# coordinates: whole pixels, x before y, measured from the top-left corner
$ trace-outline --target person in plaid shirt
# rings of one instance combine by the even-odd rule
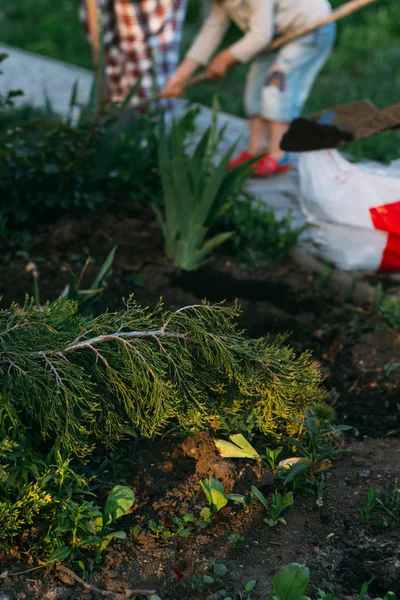
[[[137,94],[132,99],[131,106],[135,107],[153,95],[153,89],[162,90],[175,71],[179,60],[179,50],[187,0],[96,0],[101,17],[105,55],[105,73],[108,93],[112,102],[121,102],[140,79],[141,81]],[[80,1],[80,17],[87,32],[88,28],[86,5],[85,0]],[[165,99],[163,108],[171,108],[170,100]]]

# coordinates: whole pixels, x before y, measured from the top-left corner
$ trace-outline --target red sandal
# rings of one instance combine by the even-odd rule
[[[251,166],[254,177],[268,177],[275,174],[284,173],[290,170],[291,166],[289,155],[285,154],[283,158],[279,160],[269,155],[263,157]],[[254,157],[254,156],[247,151],[243,151],[236,159],[234,159],[229,163],[228,170],[233,170]]]
[[[234,159],[229,163],[228,170],[232,170],[240,166],[244,163],[253,158],[255,157],[247,151],[243,151],[238,157]]]
[[[265,156],[255,163],[254,167],[253,172],[254,177],[269,177],[275,174],[284,173],[290,170],[291,166],[289,155],[285,154],[283,158],[279,160],[269,155]]]

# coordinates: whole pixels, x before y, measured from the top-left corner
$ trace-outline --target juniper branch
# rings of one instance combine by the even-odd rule
[[[20,413],[22,422],[41,431],[44,436],[58,437],[74,451],[83,455],[95,441],[110,444],[122,437],[126,426],[136,426],[146,437],[158,432],[172,419],[183,425],[197,425],[241,411],[253,415],[262,431],[279,436],[283,426],[289,427],[305,406],[324,398],[320,376],[307,353],[298,357],[281,340],[272,344],[265,340],[247,340],[233,320],[239,313],[238,307],[202,304],[184,307],[172,313],[164,310],[161,304],[153,311],[139,307],[131,298],[122,312],[102,314],[88,324],[83,322],[74,304],[63,301],[44,307],[40,313],[33,304],[27,304],[22,310],[15,305],[0,312],[0,384],[3,396],[1,401]]]

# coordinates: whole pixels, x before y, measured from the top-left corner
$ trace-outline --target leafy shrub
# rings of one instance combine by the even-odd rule
[[[77,123],[73,122],[72,116],[76,106],[77,86],[72,90],[70,102],[70,115],[64,122],[57,116],[49,104],[47,114],[23,109],[11,109],[12,98],[20,92],[10,92],[6,98],[0,98],[1,119],[0,124],[7,122],[7,127],[0,127],[0,196],[5,199],[0,211],[0,239],[8,238],[24,229],[31,231],[39,224],[50,222],[66,211],[92,210],[106,198],[129,198],[141,202],[155,201],[160,193],[160,183],[157,171],[157,148],[155,132],[156,114],[152,113],[145,116],[138,116],[130,122],[123,120],[126,103],[120,107],[109,105],[97,111],[96,82],[93,88],[91,105],[82,114]]]
[[[224,131],[217,131],[216,110],[211,124],[197,144],[193,152],[187,152],[187,130],[184,120],[173,123],[171,131],[167,134],[162,124],[159,139],[159,168],[163,189],[163,208],[154,207],[164,238],[166,251],[177,266],[188,271],[196,270],[207,262],[212,251],[232,236],[234,232],[223,232],[209,238],[210,228],[215,224],[229,207],[229,203],[243,184],[243,174],[249,169],[247,164],[228,173],[228,165],[236,146],[230,149],[216,167],[212,164]]]
[[[154,312],[137,306],[131,298],[123,312],[102,315],[90,321],[83,321],[75,304],[61,300],[40,310],[28,303],[23,309],[15,305],[0,312],[0,383],[3,395],[0,406],[13,420],[12,432],[15,437],[25,422],[50,441],[57,438],[73,452],[82,455],[88,453],[96,442],[111,445],[134,426],[144,435],[151,436],[173,419],[184,425],[199,425],[217,417],[244,411],[253,414],[260,431],[279,437],[285,427],[293,436],[301,425],[292,419],[300,415],[304,407],[324,399],[320,375],[307,352],[297,357],[292,349],[283,345],[283,339],[272,344],[265,340],[247,340],[232,320],[238,313],[238,307],[200,305],[184,308],[172,313],[166,312],[160,304]]]
[[[304,227],[293,228],[291,214],[279,220],[272,210],[267,210],[263,202],[247,194],[243,194],[232,205],[227,215],[227,227],[236,230],[236,234],[231,241],[235,254],[239,260],[250,269],[262,268],[270,264],[280,264],[288,258],[290,252],[296,245]]]

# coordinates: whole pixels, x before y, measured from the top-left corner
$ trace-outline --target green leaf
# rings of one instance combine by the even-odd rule
[[[95,290],[102,288],[105,280],[111,273],[117,247],[115,246],[110,252],[105,260],[101,269],[99,273],[93,282],[90,289]]]
[[[244,504],[246,501],[245,496],[240,494],[230,494],[226,495],[227,500],[237,502]]]
[[[297,463],[292,466],[288,474],[285,478],[284,481],[285,484],[289,483],[294,480],[297,476],[304,472],[309,471],[310,467],[310,465],[303,463]]]
[[[252,492],[254,495],[265,508],[268,512],[270,507],[265,497],[260,490],[253,485],[251,487]]]
[[[200,512],[200,514],[201,518],[205,521],[209,521],[212,515],[211,511],[208,507],[204,507]]]
[[[198,257],[197,259],[200,264],[204,263],[204,261],[209,254],[217,247],[221,245],[230,238],[235,235],[235,232],[227,232],[218,234],[205,242],[201,247],[201,248],[198,252]]]
[[[246,594],[249,594],[255,587],[257,583],[257,581],[255,580],[250,580],[246,585],[244,590]]]
[[[215,444],[220,454],[224,458],[251,458],[249,459],[259,458],[259,454],[257,452],[247,441],[242,434],[238,434],[230,437],[233,443],[223,440],[216,440]],[[236,438],[237,441],[234,441],[233,438]],[[242,438],[244,439],[237,439]]]
[[[126,539],[126,533],[123,531],[115,531],[117,532],[112,532],[108,534],[103,537],[102,542],[100,546],[100,552],[102,552],[110,543],[114,538],[119,539]]]
[[[125,486],[115,486],[108,496],[104,511],[104,522],[103,527],[105,528],[122,516],[131,508],[135,501],[135,494],[132,489]]]
[[[223,508],[224,507],[225,507],[228,502],[227,498],[224,495],[224,494],[217,490],[212,488],[211,491],[212,503],[215,507],[217,512]]]
[[[210,576],[208,575],[204,575],[203,578],[204,583],[210,584],[214,583],[214,579]]]
[[[50,564],[57,561],[61,561],[65,560],[70,557],[73,549],[67,546],[63,546],[63,547],[56,549],[49,557],[46,562],[46,564]]]
[[[216,578],[220,579],[224,577],[227,573],[228,571],[227,567],[223,564],[222,563],[218,563],[214,565],[213,569],[213,573]]]
[[[94,535],[92,536],[88,536],[81,539],[77,545],[77,547],[85,547],[98,545],[102,540],[102,538],[98,536]]]
[[[206,496],[207,500],[210,503],[208,504],[212,504],[212,500],[211,491],[210,487],[208,483],[208,480],[202,480],[201,479],[200,484]]]
[[[279,600],[299,600],[303,595],[309,581],[309,569],[296,563],[292,563],[279,569],[274,579],[274,590],[275,594]]]

